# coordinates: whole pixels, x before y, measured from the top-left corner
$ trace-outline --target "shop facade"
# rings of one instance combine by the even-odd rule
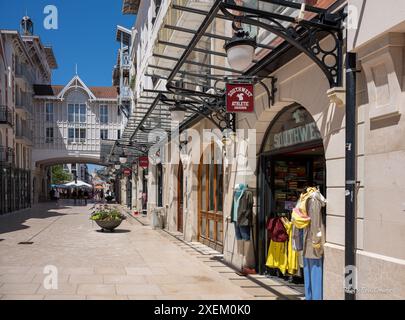
[[[155,207],[163,207],[166,217],[166,229],[181,233],[186,241],[198,241],[222,253],[226,262],[241,270],[248,268],[267,274],[268,242],[267,225],[269,218],[290,213],[304,187],[315,186],[328,202],[322,212],[322,221],[325,227],[325,243],[323,249],[322,287],[324,299],[344,299],[345,268],[346,158],[345,78],[341,83],[342,87],[333,87],[322,69],[309,56],[293,50],[287,50],[276,59],[254,71],[267,76],[261,80],[267,88],[276,88],[271,98],[262,84],[254,84],[254,112],[235,114],[235,129],[243,131],[247,139],[247,149],[238,149],[239,155],[245,158],[249,166],[243,166],[243,161],[225,162],[226,155],[220,143],[208,143],[201,141],[205,131],[219,129],[206,117],[200,117],[197,121],[187,120],[180,130],[188,136],[177,144],[170,139],[164,145],[162,154],[171,154],[167,161],[162,158],[161,169],[150,163],[147,178],[147,211],[149,215]],[[404,226],[402,195],[404,189],[401,165],[405,148],[398,132],[402,132],[403,54],[404,46],[403,19],[395,18],[390,25],[378,31],[369,27],[378,8],[366,5],[364,16],[368,22],[358,27],[358,37],[353,30],[344,30],[342,42],[347,46],[347,50],[358,54],[357,102],[355,128],[356,134],[356,169],[355,186],[356,210],[354,219],[357,286],[364,289],[357,292],[357,299],[382,298],[404,298],[403,283],[405,261],[402,230]],[[156,116],[159,105],[157,93],[164,91],[168,96],[164,75],[172,81],[170,70],[176,69],[162,58],[163,54],[181,58],[181,54],[168,45],[156,54],[152,63],[147,62],[149,49],[153,53],[155,43],[141,43],[138,48],[145,49],[146,58],[137,62],[139,94],[138,100],[144,99],[147,113],[140,117],[145,124],[148,116]],[[253,216],[249,240],[239,240],[232,218],[232,208],[235,191],[243,183],[253,195]],[[165,1],[160,10],[170,12],[174,20],[164,21],[174,30],[181,28],[198,29],[203,20],[183,19],[190,12],[185,8],[175,10]],[[230,67],[222,56],[209,56],[211,76],[222,73],[214,67],[226,68]],[[213,148],[221,153],[222,162],[205,162],[201,159]],[[148,39],[158,34],[160,18],[158,14],[156,28],[146,29],[141,39]],[[225,34],[231,34],[232,30],[227,23],[219,22],[212,30],[223,30]],[[319,41],[320,48],[333,48],[333,38],[327,37]],[[204,43],[210,43],[209,52],[222,49],[217,40],[219,36]],[[186,42],[191,40],[182,34],[167,32],[176,40]],[[195,71],[193,67],[181,65],[176,71],[185,74]],[[202,45],[189,55],[198,63],[202,63],[197,52],[203,50]],[[163,77],[153,82],[146,74],[153,74]],[[361,11],[359,1],[349,1],[347,5],[354,5]],[[128,136],[143,138],[137,129]],[[204,2],[199,9],[210,10],[210,5]],[[336,10],[344,8],[345,2],[337,2]],[[167,130],[171,129],[161,122],[160,126]],[[148,8],[141,5],[141,11],[146,12]],[[382,196],[393,201],[381,201]],[[393,284],[392,274],[398,275]],[[164,38],[160,43],[174,40]],[[223,142],[223,137],[218,137],[217,141]],[[143,181],[140,174],[137,181]],[[177,159],[172,154],[178,152]]]

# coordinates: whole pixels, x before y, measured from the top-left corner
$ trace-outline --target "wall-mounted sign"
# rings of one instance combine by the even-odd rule
[[[143,168],[148,168],[149,166],[149,160],[148,156],[140,156],[139,159],[139,166]]]
[[[273,143],[274,148],[279,148],[286,147],[297,144],[311,141],[316,140],[322,138],[320,133],[315,122],[312,122],[305,125],[294,128],[287,130],[274,134],[274,145]]]
[[[236,112],[254,112],[254,88],[253,84],[249,83],[226,83],[226,104],[227,112],[233,113]]]

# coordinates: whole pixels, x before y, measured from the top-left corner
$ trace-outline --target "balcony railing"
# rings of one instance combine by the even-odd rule
[[[18,126],[16,132],[16,137],[17,139],[21,139],[24,138],[29,140],[32,141],[33,137],[33,130],[29,129],[26,125],[20,125],[22,126]]]
[[[0,147],[0,164],[12,164],[14,161],[14,150],[11,148],[4,147]]]
[[[18,109],[22,109],[30,113],[32,112],[32,98],[31,94],[27,93],[23,93],[16,97],[16,108]]]
[[[11,127],[13,124],[13,113],[11,109],[6,106],[0,106],[0,123],[7,124],[9,124]]]

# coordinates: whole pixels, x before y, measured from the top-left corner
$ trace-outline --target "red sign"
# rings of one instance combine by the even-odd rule
[[[126,167],[123,171],[124,174],[128,176],[131,175],[131,169],[127,168]]]
[[[253,84],[247,83],[226,83],[226,104],[227,112],[254,112],[254,88]]]
[[[148,156],[143,156],[139,157],[139,166],[143,168],[148,168],[149,164],[149,160]]]

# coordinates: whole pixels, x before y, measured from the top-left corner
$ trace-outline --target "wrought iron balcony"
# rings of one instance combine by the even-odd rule
[[[13,113],[11,109],[6,106],[0,106],[0,123],[5,124],[7,124],[11,126],[13,125]]]
[[[0,164],[4,165],[5,164],[12,164],[14,161],[14,149],[0,146]]]

